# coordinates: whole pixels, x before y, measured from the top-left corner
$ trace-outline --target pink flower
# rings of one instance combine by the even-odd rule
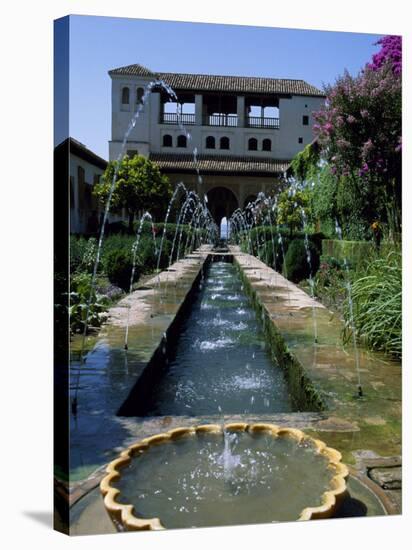
[[[369,139],[363,144],[362,151],[362,155],[363,157],[367,157],[371,152],[374,148],[374,147],[373,143],[371,139]]]
[[[362,167],[358,172],[359,176],[361,177],[365,175],[369,172],[369,167],[367,163],[364,163]]]
[[[347,118],[347,122],[351,124],[355,123],[356,122],[356,118],[352,115],[349,115]]]
[[[336,143],[338,147],[338,148],[342,149],[346,149],[350,147],[350,143],[347,140],[343,139],[338,139]]]

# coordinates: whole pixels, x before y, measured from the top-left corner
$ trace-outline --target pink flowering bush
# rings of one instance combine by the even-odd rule
[[[333,175],[348,178],[360,200],[368,204],[369,210],[367,222],[371,222],[378,217],[389,224],[394,232],[400,232],[401,190],[401,153],[402,149],[401,128],[401,96],[402,51],[401,36],[387,36],[380,40],[381,49],[357,76],[353,77],[346,71],[343,76],[339,77],[334,85],[326,87],[325,91],[327,96],[324,109],[315,114],[316,123],[314,129]]]
[[[384,65],[388,63],[391,65],[393,73],[396,75],[400,75],[402,71],[402,36],[390,35],[382,38],[376,43],[381,45],[381,50],[373,56],[372,63],[368,64],[368,67],[375,71],[379,71]]]

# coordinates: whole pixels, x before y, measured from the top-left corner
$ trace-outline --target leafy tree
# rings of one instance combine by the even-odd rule
[[[283,191],[279,196],[278,205],[278,223],[287,225],[291,235],[298,229],[304,228],[304,216],[309,219],[310,215],[309,202],[309,196],[307,191],[297,190],[290,190],[292,189]]]
[[[95,185],[94,192],[103,204],[107,202],[112,182],[115,177],[115,184],[111,202],[112,211],[121,211],[124,207],[128,214],[129,231],[133,232],[133,220],[140,212],[147,210],[155,217],[163,215],[172,194],[172,187],[167,177],[161,174],[158,166],[140,154],[130,158],[126,155],[120,162],[114,161],[109,163],[101,182]]]

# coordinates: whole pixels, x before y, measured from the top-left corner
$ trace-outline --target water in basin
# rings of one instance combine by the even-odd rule
[[[235,432],[237,433],[200,434],[150,446],[148,450],[134,457],[129,466],[121,470],[121,478],[112,485],[121,490],[119,501],[134,505],[136,516],[147,518],[159,517],[165,528],[176,528],[244,524],[296,520],[305,507],[320,505],[322,493],[327,489],[333,473],[327,466],[327,459],[316,452],[310,441],[298,443],[290,437],[275,437],[267,433]]]

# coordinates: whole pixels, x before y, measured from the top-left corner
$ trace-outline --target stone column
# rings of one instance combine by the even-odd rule
[[[203,98],[202,94],[195,94],[195,119],[197,127],[202,125],[203,109]]]
[[[238,123],[238,127],[244,127],[245,125],[245,97],[243,96],[238,95],[237,98],[237,109]]]

